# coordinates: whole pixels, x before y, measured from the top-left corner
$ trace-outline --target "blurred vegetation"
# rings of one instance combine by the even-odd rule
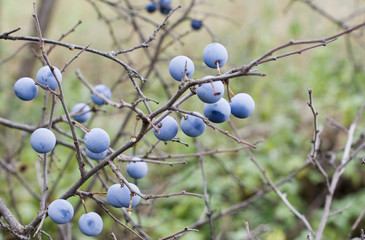
[[[308,105],[308,89],[312,89],[315,108],[319,112],[318,119],[319,125],[325,129],[329,128],[326,118],[330,118],[347,127],[354,119],[364,101],[364,45],[360,36],[363,30],[349,36],[343,36],[327,46],[258,66],[256,71],[265,73],[267,77],[240,77],[229,81],[234,93],[247,92],[255,99],[256,107],[254,114],[246,120],[231,119],[239,134],[246,140],[259,143],[254,153],[273,181],[277,182],[304,164],[310,151],[313,132],[313,116]],[[212,41],[217,41],[226,46],[229,54],[229,61],[222,71],[247,64],[271,49],[293,39],[318,39],[340,32],[341,28],[300,1],[279,0],[241,1],[211,1],[202,1],[192,10],[189,17],[203,20],[204,28],[199,31],[191,31],[189,21],[182,22],[171,35],[176,36],[188,32],[178,39],[167,36],[171,43],[161,54],[157,66],[171,93],[176,91],[178,83],[169,77],[168,62],[174,55],[185,55],[193,59],[196,67],[195,79],[216,73],[204,66],[201,57],[204,47]],[[77,1],[63,0],[57,2],[48,30],[43,34],[46,38],[57,39],[82,19],[82,24],[62,41],[83,46],[92,43],[91,48],[107,51],[117,50],[110,35],[110,30],[95,10],[91,2],[108,18],[122,48],[127,49],[141,43],[127,19],[119,19],[111,7],[99,1]],[[215,220],[216,234],[222,239],[243,239],[247,235],[244,222],[248,222],[252,231],[262,231],[260,239],[272,240],[291,239],[305,239],[308,232],[276,195],[271,192],[234,213]],[[212,210],[217,213],[249,198],[265,186],[262,176],[245,151],[235,152],[205,156],[204,161]],[[131,102],[135,99],[134,89],[121,67],[107,59],[85,52],[66,69],[62,84],[69,109],[74,103],[90,101],[90,93],[76,77],[75,70],[79,68],[87,80],[94,85],[100,82],[113,87],[113,98]],[[131,216],[154,240],[178,231],[204,217],[205,205],[203,199],[182,196],[143,202]],[[363,210],[365,174],[359,159],[355,159],[347,167],[332,210],[348,209],[333,217],[325,230],[325,239],[345,239],[358,215]],[[185,159],[189,164],[173,166],[149,164],[149,175],[137,183],[144,194],[171,193],[185,191],[203,194],[203,188],[199,158],[192,157]],[[0,116],[20,123],[36,125],[40,122],[44,97],[39,96],[32,102],[21,102],[14,98],[12,88],[21,71],[19,62],[32,52],[25,49],[0,66]],[[313,166],[303,169],[294,179],[279,187],[299,211],[307,216],[316,230],[321,218],[325,189],[323,176]],[[30,134],[0,126],[0,157],[8,161],[7,156],[11,156],[22,176],[39,192],[37,174],[40,170],[39,162],[28,141]],[[161,144],[151,155],[184,154],[199,152],[195,145],[198,141],[204,150],[228,149],[241,146],[208,127],[206,132],[195,140],[178,133],[182,141],[188,143],[189,147],[176,143]],[[34,31],[32,2],[24,0],[0,1],[0,31],[4,32],[18,27],[22,28],[17,35],[29,35]],[[31,221],[38,211],[39,205],[20,184],[1,169],[0,178],[1,185],[0,196],[10,204],[12,197],[19,198],[16,210],[24,223]],[[113,138],[126,118],[126,112],[105,106],[102,111],[96,114],[88,127],[105,127]],[[362,2],[356,0],[342,1],[336,0],[312,1],[338,19],[343,19],[360,7]],[[49,182],[52,187],[64,163],[74,157],[72,151],[61,146],[56,148],[51,160]],[[155,110],[167,100],[168,96],[155,74],[151,74],[143,91],[146,96],[159,101],[159,105],[152,105]],[[76,162],[73,158],[51,198],[55,199],[64,193],[80,176]],[[140,49],[119,57],[145,75],[148,66],[145,53]],[[110,239],[110,232],[114,231],[119,239],[132,239],[130,233],[115,224],[107,215],[103,214],[105,230],[97,239]],[[49,56],[53,64],[60,67],[75,55],[75,52],[57,46]],[[124,154],[130,155],[146,153],[156,141],[151,130],[137,146]],[[8,57],[25,42],[18,41],[12,42],[1,40],[0,45],[0,61]],[[181,239],[197,240],[209,238],[209,227],[207,223],[196,232],[186,233]],[[148,16],[144,9],[147,0],[132,1],[138,13],[161,23],[165,17],[157,13]],[[180,106],[185,110],[202,112],[203,104],[194,96]],[[342,149],[345,135],[335,132],[323,141],[334,141],[332,150]],[[56,239],[58,228],[47,217],[42,228]],[[148,36],[153,33],[155,26],[140,20],[141,31]],[[127,133],[116,144],[120,146],[133,134],[134,122],[130,120]],[[75,220],[71,230],[75,239],[91,239],[81,235]],[[91,200],[86,201],[88,208],[101,213],[101,209]],[[180,3],[184,9],[190,1],[172,1],[176,7]],[[80,204],[79,197],[71,197],[70,201],[75,206]],[[223,123],[218,126],[231,132],[230,123]],[[57,105],[55,116],[63,115],[61,106]],[[170,20],[178,19],[182,11],[178,10]],[[347,24],[355,24],[362,20],[362,15]],[[112,209],[113,214],[122,219],[122,213]],[[42,65],[37,59],[33,74]],[[0,239],[9,239],[5,231],[0,234]],[[71,139],[60,136],[61,140],[72,143]],[[103,189],[98,182],[92,190]],[[92,179],[79,190],[86,190]],[[80,207],[75,219],[84,212]],[[68,130],[67,124],[60,124],[64,130]],[[111,178],[115,178],[110,170],[106,170]],[[336,151],[337,157],[341,157],[341,151]],[[325,169],[332,171],[329,164]],[[156,47],[152,41],[151,48]]]

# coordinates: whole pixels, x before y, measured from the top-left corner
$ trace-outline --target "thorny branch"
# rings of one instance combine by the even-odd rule
[[[182,83],[176,93],[171,95],[168,101],[156,110],[152,110],[148,103],[149,99],[143,94],[143,88],[134,80],[139,78],[143,84],[146,79],[136,70],[115,56],[134,51],[143,48],[146,52],[152,41],[158,41],[155,53],[148,52],[148,58],[152,62],[150,70],[155,69],[155,64],[163,48],[163,40],[171,33],[173,29],[186,19],[189,13],[197,2],[191,1],[181,17],[166,29],[166,25],[172,14],[181,7],[176,8],[168,14],[162,23],[157,25],[155,31],[147,38],[140,34],[141,43],[129,49],[107,52],[90,48],[90,44],[86,46],[81,46],[63,42],[63,38],[74,31],[81,22],[77,23],[69,32],[61,36],[58,41],[43,38],[37,18],[34,3],[34,17],[39,37],[21,36],[12,35],[21,29],[19,28],[0,34],[0,39],[18,41],[39,42],[43,59],[52,70],[53,68],[47,56],[56,45],[72,50],[76,49],[80,50],[73,58],[64,65],[63,70],[84,52],[91,53],[118,63],[124,68],[139,98],[131,104],[122,99],[118,102],[114,102],[95,92],[92,87],[82,75],[80,70],[76,70],[76,75],[85,86],[93,93],[104,99],[111,106],[117,109],[126,108],[135,113],[142,121],[142,125],[134,138],[127,141],[117,149],[109,149],[110,155],[99,162],[88,171],[85,170],[79,144],[82,140],[77,137],[70,114],[67,109],[62,87],[58,79],[59,93],[50,91],[55,103],[55,95],[59,99],[66,115],[55,119],[53,109],[49,121],[45,126],[57,129],[55,125],[59,122],[65,122],[70,126],[72,134],[66,136],[74,141],[73,145],[58,139],[57,143],[75,150],[81,176],[69,189],[62,194],[61,198],[68,198],[77,194],[88,196],[100,205],[103,210],[116,222],[133,234],[141,239],[151,239],[135,223],[138,233],[116,218],[101,202],[88,193],[79,190],[84,183],[107,166],[112,170],[120,182],[128,186],[133,194],[137,194],[146,200],[186,195],[200,198],[204,197],[205,203],[208,210],[208,219],[201,219],[192,226],[200,226],[206,222],[210,222],[211,232],[211,239],[215,238],[214,233],[213,220],[226,214],[230,214],[245,207],[268,192],[273,190],[294,214],[301,220],[316,239],[321,238],[328,219],[331,215],[330,209],[332,204],[334,191],[347,163],[365,146],[360,146],[356,151],[351,153],[351,148],[355,131],[365,106],[361,110],[357,118],[349,128],[348,137],[341,164],[336,170],[331,180],[316,159],[319,141],[318,134],[317,112],[314,108],[312,100],[312,91],[309,89],[309,100],[308,104],[312,111],[314,118],[314,133],[312,141],[312,148],[309,158],[314,161],[326,180],[329,192],[326,198],[325,209],[319,228],[316,233],[308,220],[287,200],[286,195],[279,190],[278,186],[294,177],[297,171],[280,182],[276,184],[268,177],[265,170],[256,159],[249,148],[257,148],[255,144],[249,143],[211,124],[208,120],[204,118],[206,124],[232,140],[245,146],[223,150],[216,150],[191,154],[180,154],[156,156],[147,155],[145,162],[171,165],[186,164],[186,161],[178,162],[168,162],[162,161],[169,158],[181,158],[196,157],[200,159],[203,181],[204,195],[183,191],[171,194],[150,195],[140,194],[133,191],[128,182],[114,162],[115,158],[124,163],[122,156],[127,150],[134,148],[155,124],[173,111],[185,112],[177,107],[194,95],[189,90],[195,86],[210,81],[219,81],[231,79],[243,76],[266,76],[251,69],[256,66],[324,46],[334,41],[339,37],[346,35],[364,26],[365,22],[349,28],[335,35],[315,40],[291,41],[270,50],[247,65],[229,70],[221,75],[210,79],[190,79]],[[210,208],[206,177],[204,171],[204,156],[224,152],[235,152],[245,149],[250,157],[262,174],[270,187],[258,192],[251,198],[216,214]],[[48,172],[47,163],[48,155],[43,155],[43,191],[41,196],[33,191],[21,175],[17,174],[11,165],[0,159],[0,163],[3,169],[14,175],[34,197],[40,199],[40,210],[37,215],[27,227],[20,224],[0,197],[0,214],[7,221],[8,225],[0,222],[1,227],[5,228],[21,239],[28,239],[27,235],[38,226],[36,233],[43,234],[52,239],[49,235],[41,229],[43,221],[46,216],[46,202],[48,190]],[[0,125],[31,133],[37,127],[29,125],[17,123],[4,118],[0,118]],[[174,239],[189,231],[198,232],[194,227],[187,227],[182,230],[162,239]],[[129,13],[136,31],[140,28],[134,20],[136,14],[127,0],[128,8],[124,9]],[[271,57],[276,52],[294,46],[304,46],[309,46]],[[147,113],[138,106],[141,101],[148,112]],[[49,51],[45,50],[45,44],[51,45]],[[248,222],[245,222],[247,231],[250,238]],[[159,32],[163,32],[161,37],[157,40]],[[106,1],[102,1],[110,5],[116,4]],[[307,167],[310,163],[306,163],[303,168]],[[0,64],[5,64],[5,59]],[[312,239],[309,234],[307,239]],[[360,220],[364,214],[360,214]],[[358,220],[353,227],[357,226]]]
[[[326,196],[324,210],[318,229],[315,235],[315,240],[319,240],[322,238],[324,229],[327,224],[331,211],[331,207],[333,202],[333,198],[339,181],[341,177],[345,170],[341,165],[336,168],[331,180],[330,187]],[[358,114],[355,120],[351,124],[347,135],[347,139],[346,143],[345,148],[342,155],[341,164],[345,164],[352,159],[350,157],[351,152],[351,148],[356,127],[357,127],[365,109],[365,105],[363,105]]]
[[[307,103],[311,110],[313,115],[313,119],[314,131],[312,141],[311,139],[312,147],[311,151],[308,156],[309,160],[309,161],[313,161],[316,166],[324,177],[327,185],[328,190],[330,188],[330,184],[328,175],[323,168],[321,164],[318,160],[318,154],[319,148],[321,143],[319,137],[320,131],[318,128],[318,113],[315,109],[313,103],[312,89],[308,89],[309,99],[308,103]]]

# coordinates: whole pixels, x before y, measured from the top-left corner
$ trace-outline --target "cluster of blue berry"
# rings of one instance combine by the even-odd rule
[[[238,118],[248,118],[253,112],[255,107],[255,103],[252,97],[246,93],[240,93],[235,95],[227,100],[223,98],[224,92],[224,84],[221,80],[215,81],[210,80],[200,85],[196,86],[196,93],[199,99],[204,102],[203,114],[210,122],[219,123],[225,122],[229,118],[230,114]],[[218,76],[220,73],[220,68],[224,66],[228,59],[228,53],[225,47],[218,43],[211,43],[205,47],[202,58],[205,64],[211,68],[218,69]],[[187,80],[191,79],[194,73],[195,69],[193,61],[189,58],[185,56],[176,56],[169,62],[169,70],[171,77],[178,81]],[[193,114],[184,114],[180,123],[181,130],[187,135],[191,137],[196,137],[202,134],[206,127],[203,116],[197,112],[193,112]],[[174,118],[170,116],[166,116],[162,121],[157,124],[157,128],[154,131],[155,136],[162,141],[172,140],[176,135],[178,131],[178,124]],[[212,76],[205,76],[202,80],[209,80],[215,78]]]
[[[36,78],[36,83],[31,77],[23,77],[16,81],[14,85],[14,92],[17,97],[24,101],[29,101],[34,99],[38,94],[38,85],[45,89],[55,91],[58,87],[62,80],[62,75],[59,69],[54,66],[52,71],[49,66],[45,66],[39,69]],[[85,151],[88,157],[97,161],[103,159],[107,156],[110,143],[110,139],[108,133],[104,130],[100,128],[93,128],[90,130],[84,128],[87,132],[84,137]],[[109,204],[115,207],[135,207],[139,202],[140,198],[138,195],[132,196],[129,188],[125,185],[115,184],[108,189],[107,196],[107,200]],[[31,146],[37,153],[46,154],[54,149],[56,145],[56,136],[49,128],[38,128],[31,134],[30,141]],[[67,200],[61,199],[56,199],[48,207],[48,215],[52,221],[58,224],[64,224],[72,220],[74,213],[73,206]],[[100,215],[94,212],[87,212],[79,218],[78,224],[81,232],[88,236],[96,236],[103,230],[103,221]],[[147,174],[148,168],[147,163],[138,158],[133,158],[127,165],[126,169],[128,174],[135,179],[139,179],[143,177]],[[92,111],[89,105],[85,103],[77,103],[72,108],[71,115],[79,125],[91,119]],[[107,100],[111,99],[112,94],[110,89],[104,85],[96,85],[94,88],[94,93],[90,96],[93,103],[100,106],[105,104]],[[141,193],[136,185],[129,183],[134,192]],[[131,206],[129,206],[132,197],[133,199]]]

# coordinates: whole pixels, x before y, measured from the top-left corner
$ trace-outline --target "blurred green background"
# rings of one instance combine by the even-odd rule
[[[258,147],[253,153],[275,183],[303,165],[311,148],[311,140],[313,133],[313,114],[307,105],[308,89],[312,89],[315,109],[319,112],[318,119],[319,126],[324,129],[323,142],[328,144],[328,148],[322,150],[333,152],[339,160],[346,135],[332,129],[325,119],[330,118],[347,127],[354,119],[364,101],[364,43],[363,30],[359,30],[348,36],[343,36],[329,45],[258,66],[256,71],[267,74],[265,77],[242,77],[231,79],[230,86],[234,93],[247,92],[254,98],[256,106],[255,112],[250,118],[243,120],[231,118],[232,123],[242,138],[251,142],[259,142]],[[177,89],[178,83],[169,77],[168,62],[175,55],[186,55],[194,61],[196,69],[194,77],[199,78],[217,73],[205,66],[201,58],[204,47],[213,41],[220,42],[227,48],[229,59],[222,72],[247,64],[271,49],[291,40],[318,39],[343,31],[341,27],[301,1],[278,0],[242,1],[210,1],[198,1],[186,19],[165,38],[163,50],[159,56],[157,64],[158,73],[151,74],[143,90],[146,96],[159,101],[159,105],[151,103],[151,108],[156,109],[166,101],[169,95],[162,86],[161,79],[168,85],[168,91],[173,94]],[[91,47],[105,52],[131,48],[141,42],[131,25],[127,15],[120,15],[111,7],[101,1],[77,1],[63,0],[57,2],[51,15],[48,28],[44,33],[45,38],[56,39],[68,31],[81,19],[82,24],[62,41],[83,46],[92,43]],[[260,232],[259,239],[275,240],[288,239],[306,239],[307,230],[273,192],[234,212],[214,220],[217,239],[243,239],[247,236],[244,221],[249,223],[252,231]],[[265,187],[262,176],[244,151],[205,156],[205,168],[211,207],[216,213],[246,200]],[[76,77],[75,70],[79,68],[87,80],[94,85],[102,83],[113,87],[113,101],[120,99],[130,102],[135,99],[135,90],[121,67],[108,59],[85,52],[64,71],[62,84],[69,109],[74,103],[90,101],[90,93]],[[174,233],[204,217],[204,199],[185,196],[143,202],[132,216],[154,240]],[[365,198],[364,189],[364,170],[358,157],[347,166],[343,179],[340,183],[333,210],[341,209],[351,204],[344,212],[331,218],[325,232],[325,239],[343,239],[347,237],[354,222],[363,208]],[[149,164],[149,175],[137,183],[144,194],[174,193],[184,190],[202,194],[203,188],[199,159],[195,157],[167,160],[172,161],[186,160],[189,164],[173,166]],[[25,48],[0,66],[0,117],[21,123],[37,125],[41,118],[43,99],[40,95],[33,102],[21,102],[13,97],[12,86],[23,71],[21,62],[33,52]],[[322,214],[323,200],[326,192],[323,177],[314,167],[308,167],[280,188],[299,211],[307,216],[315,230]],[[26,166],[21,175],[39,192],[38,180],[34,173],[39,171],[39,161],[27,142],[30,134],[0,126],[0,157],[10,162],[19,170]],[[225,136],[207,128],[206,132],[195,140],[187,137],[180,131],[177,136],[190,147],[177,143],[159,144],[151,155],[156,156],[195,153],[200,145],[205,150],[222,150],[241,146]],[[0,33],[21,27],[14,35],[34,35],[33,4],[28,0],[0,0]],[[38,211],[38,204],[20,184],[1,169],[0,180],[3,186],[0,190],[0,197],[10,203],[12,198],[16,198],[16,210],[26,225]],[[118,110],[105,105],[102,112],[96,114],[89,127],[99,126],[106,128],[113,138],[125,120],[128,110]],[[362,1],[323,0],[312,2],[340,21],[365,7]],[[68,158],[73,158],[73,152],[61,146],[56,148],[50,167],[50,184],[51,188]],[[67,167],[51,198],[58,198],[79,178],[77,163],[73,160]],[[145,76],[150,62],[143,49],[118,56]],[[97,239],[110,238],[110,232],[114,230],[119,239],[134,239],[131,234],[116,224],[104,213],[104,232]],[[57,46],[50,55],[51,63],[60,68],[78,52]],[[0,61],[4,60],[22,46],[25,42],[0,40]],[[136,148],[126,151],[126,155],[144,155],[156,142],[151,131]],[[144,7],[148,1],[137,0],[131,2],[139,15],[149,18],[155,23],[161,23],[165,16],[158,13],[149,14],[145,12]],[[209,239],[209,227],[206,223],[199,231],[185,234],[181,239]],[[185,110],[202,112],[203,104],[194,96],[180,106]],[[179,18],[190,2],[173,0],[174,7],[181,4],[182,8],[172,15],[168,22],[167,28]],[[156,26],[137,17],[141,32],[147,37],[151,35]],[[126,131],[115,146],[121,146],[132,134],[135,122],[130,120]],[[43,229],[57,239],[57,227],[47,217]],[[199,31],[192,31],[190,25],[191,18],[203,20],[204,28]],[[75,218],[71,227],[75,239],[90,239],[81,235]],[[365,14],[360,14],[345,23],[349,26],[362,22]],[[34,58],[35,66],[30,75],[34,77],[42,62]],[[102,212],[91,200],[87,200],[87,208]],[[218,126],[233,133],[229,123],[223,123]],[[152,53],[163,31],[162,30],[150,47]],[[93,183],[93,191],[102,190],[102,185],[97,182]],[[59,103],[56,107],[56,116],[63,115],[62,109]],[[123,220],[123,215],[120,211],[112,209],[113,214]],[[333,166],[324,162],[325,170],[331,173]],[[79,198],[75,197],[70,199],[74,206],[79,203]],[[120,46],[116,46],[111,35],[111,29]],[[278,54],[298,49],[297,47],[282,50]],[[356,137],[364,131],[362,121]],[[8,239],[8,234],[4,230],[0,238]],[[68,130],[67,124],[58,124],[61,129]],[[108,176],[116,181],[111,171],[106,169]],[[60,135],[61,139],[73,143],[70,139]],[[111,21],[110,25],[105,24],[104,17]],[[85,190],[90,183],[86,183],[80,190]],[[119,1],[120,5],[125,7],[124,1]],[[76,215],[83,214],[81,208]],[[353,233],[358,235],[360,228]]]

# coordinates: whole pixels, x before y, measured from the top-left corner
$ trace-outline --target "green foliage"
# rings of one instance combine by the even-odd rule
[[[230,87],[234,93],[247,92],[255,99],[256,108],[252,117],[243,120],[231,118],[231,123],[246,141],[257,143],[259,149],[251,150],[270,178],[275,184],[303,165],[307,160],[313,133],[313,114],[307,105],[309,89],[313,89],[314,106],[319,113],[317,122],[321,127],[326,125],[326,118],[330,117],[347,127],[352,123],[364,101],[364,70],[359,64],[364,60],[358,46],[351,42],[354,49],[348,53],[348,41],[343,37],[334,42],[307,52],[280,59],[257,67],[257,72],[264,73],[266,77],[248,76],[230,79]],[[324,37],[340,31],[335,25],[322,24],[323,17],[297,6],[283,15],[282,10],[287,6],[285,1],[274,2],[267,0],[260,4],[248,1],[223,3],[219,1],[199,5],[195,14],[205,16],[204,12],[216,12],[220,17],[210,17],[204,23],[215,34],[213,39],[207,31],[194,32],[178,40],[169,36],[169,42],[158,60],[157,67],[162,78],[169,88],[166,92],[157,74],[150,74],[143,90],[146,97],[159,101],[151,104],[152,110],[159,109],[168,99],[169,93],[177,92],[179,83],[169,77],[167,66],[171,56],[184,54],[192,58],[196,65],[195,78],[217,74],[203,65],[201,57],[203,47],[212,41],[222,42],[228,48],[229,60],[221,72],[248,64],[269,50],[292,39],[307,39]],[[245,150],[212,154],[203,157],[210,203],[213,213],[217,213],[249,199],[267,187],[262,175]],[[308,231],[301,229],[297,230],[299,221],[275,193],[269,192],[233,213],[214,220],[217,235],[222,233],[222,239],[240,239],[246,236],[244,221],[248,221],[252,230],[267,225],[261,239],[282,240],[290,232],[295,239],[304,239]],[[154,240],[174,233],[206,216],[205,199],[189,196],[177,196],[143,201],[131,216]],[[64,73],[63,87],[68,109],[76,103],[90,101],[90,93],[74,74],[75,69],[81,69],[86,79],[94,85],[102,82],[113,89],[113,98],[133,102],[136,98],[135,90],[123,69],[109,60],[85,52]],[[92,48],[108,51],[116,50],[106,25],[100,20],[90,4],[82,1],[61,1],[58,8],[69,10],[64,18],[65,11],[56,11],[47,38],[56,39],[82,17],[84,22],[77,31],[64,41],[85,46],[92,41]],[[186,165],[149,164],[149,175],[137,182],[143,194],[166,194],[185,191],[203,195],[203,182],[199,157],[166,158],[166,162],[186,161]],[[345,239],[361,210],[358,206],[364,201],[364,171],[357,158],[346,166],[344,177],[351,191],[338,192],[332,210],[347,209],[332,217],[325,231],[326,239]],[[122,153],[128,156],[142,155],[151,150],[150,156],[160,157],[236,148],[242,146],[209,127],[204,134],[196,139],[188,138],[180,130],[177,137],[185,144],[170,142],[166,144],[160,142],[155,150],[156,140],[151,130],[134,148]],[[20,70],[17,65],[28,52],[21,52],[7,63],[0,65],[1,77],[0,82],[1,100],[0,116],[24,124],[36,125],[40,122],[45,91],[41,91],[35,101],[23,103],[15,99],[11,90]],[[299,211],[307,216],[316,229],[322,215],[322,202],[316,205],[313,195],[323,194],[325,179],[315,168],[308,167],[279,188]],[[29,184],[40,194],[39,180],[41,176],[39,156],[30,148],[28,133],[0,126],[0,158],[13,157],[16,169]],[[58,146],[49,161],[49,186],[55,187],[49,200],[59,198],[80,176],[74,152],[63,146]],[[4,186],[0,191],[0,197],[10,204],[12,197],[6,194],[16,186],[16,195],[22,196],[15,211],[19,212],[24,223],[31,221],[39,209],[39,204],[23,186],[2,171],[0,181]],[[117,135],[128,114],[126,110],[103,106],[86,125],[90,128],[100,126],[107,128],[112,139]],[[8,30],[28,23],[31,18],[32,6],[28,4],[17,13],[5,12],[2,30]],[[137,38],[126,21],[118,20],[112,24],[123,44],[123,48],[132,47]],[[143,49],[120,57],[137,67],[142,74],[147,74]],[[105,229],[104,237],[109,237],[110,231],[115,231],[120,239],[131,234],[103,213]],[[50,57],[59,68],[76,53],[56,47]],[[133,134],[136,116],[134,112],[115,146],[124,145]],[[179,107],[184,110],[202,112],[203,104],[194,95]],[[209,225],[199,226],[199,233],[187,232],[181,239],[207,239],[210,233]],[[0,55],[3,59],[17,49],[19,45],[0,41]],[[94,184],[92,177],[79,188],[83,191],[88,191],[89,186],[94,186],[92,190],[107,190],[100,184]],[[81,206],[73,220],[72,233],[76,239],[83,239],[75,223],[83,211]],[[43,228],[54,237],[59,229],[46,217]],[[113,10],[99,5],[103,12],[112,18],[118,19]],[[118,180],[108,168],[101,176],[113,181]],[[230,123],[221,123],[218,127],[235,135]],[[141,22],[143,31],[152,33],[156,26]],[[176,35],[189,31],[187,21],[182,23]],[[14,9],[15,1],[2,1],[1,5],[8,9]],[[91,199],[87,199],[87,208],[102,211]],[[123,214],[119,209],[110,208],[111,213],[123,220]],[[72,139],[58,133],[58,139],[73,144]],[[124,176],[132,182],[125,172],[125,163],[118,162]],[[64,114],[59,103],[55,110],[56,117]],[[70,203],[80,206],[80,198],[72,197]],[[59,124],[60,130],[69,131],[68,124]],[[156,14],[152,19],[159,23],[164,19]],[[145,1],[135,1],[141,10]],[[181,116],[173,112],[172,117],[180,121]],[[23,34],[30,32],[31,25],[25,27]],[[337,151],[337,163],[341,158],[341,151]],[[105,196],[97,195],[98,199],[105,202]],[[179,18],[180,14],[178,10],[172,18]],[[77,128],[77,135],[82,136],[83,132]],[[311,21],[316,21],[316,26],[311,26]],[[60,173],[62,181],[56,182]],[[334,169],[326,166],[329,173]],[[344,142],[343,136],[338,142]],[[354,54],[354,61],[349,55]],[[151,48],[156,47],[152,41]]]

